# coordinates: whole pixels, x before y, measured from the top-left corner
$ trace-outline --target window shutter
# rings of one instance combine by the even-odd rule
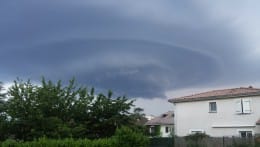
[[[242,113],[242,109],[241,100],[239,99],[240,100],[236,100],[236,113]]]
[[[251,103],[249,99],[244,99],[242,100],[243,104],[243,113],[251,113]]]

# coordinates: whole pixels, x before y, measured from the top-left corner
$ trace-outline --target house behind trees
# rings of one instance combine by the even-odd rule
[[[174,128],[174,115],[173,111],[169,111],[165,113],[160,115],[160,116],[155,117],[147,122],[146,123],[145,125],[147,126],[149,134],[152,136],[161,137],[170,137],[172,135]]]

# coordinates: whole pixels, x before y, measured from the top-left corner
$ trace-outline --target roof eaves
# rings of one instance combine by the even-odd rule
[[[145,125],[147,126],[160,125],[174,125],[174,123],[146,123]]]
[[[195,101],[199,101],[212,100],[221,99],[234,98],[241,97],[256,96],[260,96],[260,92],[255,92],[253,93],[246,93],[242,94],[228,95],[214,96],[204,97],[188,98],[177,98],[169,99],[168,102],[173,103],[189,102]]]

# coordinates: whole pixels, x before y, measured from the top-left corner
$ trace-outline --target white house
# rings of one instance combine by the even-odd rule
[[[169,111],[157,117],[155,117],[147,122],[146,123],[145,125],[148,127],[149,131],[149,133],[153,136],[152,134],[156,133],[156,129],[160,129],[158,131],[159,134],[155,134],[155,136],[166,137],[170,137],[172,134],[174,126],[174,115],[173,111]]]
[[[169,99],[169,102],[173,103],[175,115],[174,119],[175,129],[175,135],[180,136],[185,136],[189,134],[196,133],[205,133],[213,137],[232,136],[248,137],[260,134],[260,89],[258,89],[251,87],[245,88],[236,88],[232,89],[216,90],[177,98]]]

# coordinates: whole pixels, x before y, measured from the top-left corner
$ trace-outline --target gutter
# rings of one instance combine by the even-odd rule
[[[188,98],[177,98],[169,99],[168,102],[173,103],[189,102],[198,101],[204,101],[209,100],[224,99],[234,98],[243,97],[256,96],[260,96],[260,92],[254,92],[256,93],[244,94],[228,95],[215,96],[205,97]]]
[[[253,128],[257,126],[253,125],[241,125],[235,124],[237,125],[212,125],[212,128]]]

